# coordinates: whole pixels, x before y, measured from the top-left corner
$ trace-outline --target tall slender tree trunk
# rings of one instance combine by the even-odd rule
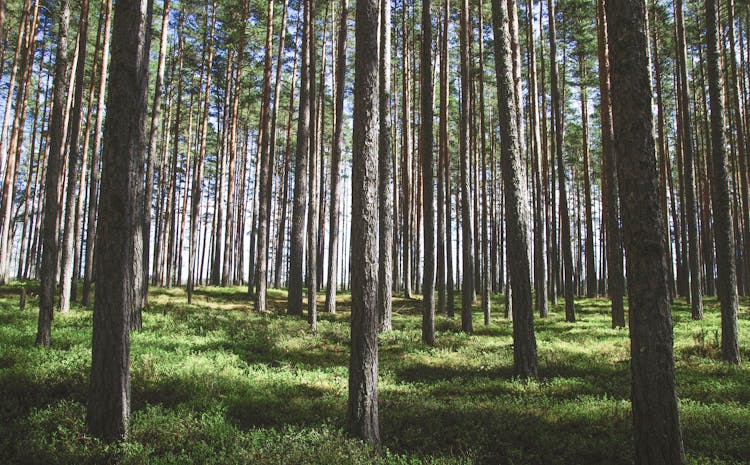
[[[624,295],[623,251],[619,217],[620,213],[619,191],[617,173],[617,166],[615,160],[614,132],[612,120],[608,26],[606,16],[605,2],[611,0],[597,0],[599,81],[600,95],[600,114],[602,138],[602,154],[604,186],[604,195],[606,199],[606,207],[605,216],[607,272],[608,288],[611,302],[612,328],[625,327],[625,316],[623,299]]]
[[[432,39],[431,6],[430,0],[423,0],[422,7],[422,38],[420,63],[421,129],[420,145],[421,149],[423,185],[423,205],[424,224],[423,228],[424,242],[423,308],[422,329],[422,341],[430,346],[435,344],[435,306],[434,302],[435,256],[434,194],[433,153],[433,104],[432,63]]]
[[[112,50],[112,66],[103,156],[101,211],[98,224],[97,247],[102,252],[97,254],[96,269],[98,280],[94,316],[92,346],[92,363],[88,398],[87,425],[90,433],[107,441],[121,439],[126,433],[130,408],[129,341],[130,313],[141,303],[134,287],[140,284],[136,276],[140,273],[140,258],[142,251],[143,180],[148,89],[151,8],[146,0],[130,2],[118,1],[115,8]]]
[[[70,15],[70,0],[63,0],[59,5],[58,37],[53,86],[53,101],[50,125],[50,151],[48,156],[45,189],[44,223],[39,303],[40,307],[36,340],[36,345],[50,348],[51,330],[56,284],[56,277],[58,265],[59,239],[57,226],[61,207],[58,197],[58,191],[60,187],[64,137],[64,114],[66,109],[65,96],[69,85],[67,73],[68,61],[68,39]]]
[[[738,341],[737,316],[738,303],[735,252],[735,240],[732,219],[724,128],[724,98],[722,90],[722,75],[719,56],[720,45],[719,37],[720,18],[718,0],[706,0],[707,62],[710,109],[713,169],[712,190],[713,195],[712,199],[718,276],[717,289],[721,307],[721,337],[722,359],[733,364],[740,364],[741,358]]]
[[[692,319],[703,319],[701,264],[698,233],[698,213],[696,201],[694,151],[689,105],[686,48],[682,0],[677,0],[675,4],[675,19],[677,35],[677,65],[679,70],[680,80],[678,106],[681,117],[677,121],[682,124],[680,132],[682,138],[685,202],[685,214],[687,218],[687,229]]]
[[[391,106],[391,2],[387,0],[381,0],[380,30],[379,101],[380,127],[379,132],[378,177],[379,227],[379,259],[378,282],[378,313],[381,332],[392,330],[392,292],[393,246],[394,238],[391,182],[393,174]],[[339,92],[343,92],[343,86],[341,86]]]
[[[555,10],[554,0],[548,0],[548,5],[550,45],[550,82],[552,98],[552,109],[553,113],[559,196],[560,214],[561,246],[563,258],[565,308],[566,321],[575,322],[575,312],[573,296],[574,292],[573,285],[573,263],[571,245],[570,221],[567,194],[567,178],[563,158],[563,101],[561,96],[557,65],[557,46]]]
[[[596,295],[598,288],[597,275],[595,267],[594,234],[593,226],[592,203],[590,172],[590,163],[588,109],[588,99],[586,85],[587,74],[584,55],[579,55],[579,75],[581,82],[581,108],[583,135],[583,161],[585,226],[585,257],[586,279],[586,295],[591,298]]]
[[[201,115],[201,127],[199,135],[199,146],[198,155],[195,160],[195,166],[192,179],[191,198],[190,231],[190,241],[189,245],[187,295],[188,303],[192,302],[195,284],[199,279],[199,271],[197,267],[198,239],[200,232],[200,208],[202,196],[202,189],[207,143],[209,109],[212,86],[212,66],[214,54],[214,36],[216,17],[216,1],[212,2],[210,25],[206,35],[207,56],[205,62],[205,77],[206,81],[202,91],[203,101],[203,111]]]
[[[527,0],[527,27],[526,32],[529,75],[529,96],[530,106],[529,110],[531,125],[531,155],[533,183],[535,196],[533,203],[534,207],[533,220],[534,239],[533,237],[535,307],[542,319],[548,316],[547,292],[546,235],[544,223],[544,213],[545,203],[542,182],[542,170],[541,159],[544,155],[541,145],[539,118],[537,76],[536,53],[533,29],[533,0]]]
[[[257,265],[257,278],[255,300],[255,309],[259,312],[266,312],[267,271],[269,242],[271,197],[272,192],[273,154],[270,150],[270,124],[272,51],[272,45],[274,10],[274,1],[268,1],[264,69],[260,121],[259,126],[261,131],[259,152],[260,160],[260,178],[257,185],[260,191],[258,222]],[[248,289],[249,293],[252,294],[252,289]],[[255,269],[249,272],[254,273]]]
[[[78,177],[78,162],[81,155],[79,148],[81,125],[83,117],[82,109],[88,33],[88,16],[89,4],[88,0],[82,0],[78,34],[78,58],[75,71],[75,89],[71,113],[72,118],[69,136],[68,151],[68,175],[62,248],[61,271],[60,283],[61,287],[59,309],[62,313],[67,313],[70,309],[71,288],[73,279],[74,250],[76,235],[76,207],[79,197],[76,187],[76,181]]]
[[[501,149],[506,211],[506,223],[508,231],[510,279],[513,296],[514,373],[522,379],[537,377],[537,366],[536,343],[534,332],[531,280],[531,266],[529,254],[530,242],[529,233],[530,219],[525,160],[520,148],[517,123],[518,101],[514,95],[517,90],[513,80],[513,73],[510,17],[506,0],[493,0],[493,26],[495,41],[496,72],[498,84],[498,112],[501,134]]]
[[[354,435],[373,444],[379,444],[380,440],[378,413],[378,325],[377,302],[378,247],[377,241],[378,225],[378,174],[377,170],[379,95],[378,90],[379,62],[378,55],[379,15],[378,0],[359,0],[356,5],[354,111],[352,183],[352,239],[358,242],[357,246],[351,248],[352,262],[357,264],[352,273],[351,350],[349,368],[348,429]]]
[[[94,272],[94,259],[96,228],[96,219],[98,210],[99,170],[99,159],[102,141],[102,130],[104,118],[105,94],[109,65],[109,56],[111,36],[111,28],[113,0],[102,0],[102,8],[104,12],[103,41],[100,73],[98,78],[99,84],[97,99],[97,113],[94,131],[94,142],[91,160],[91,169],[89,185],[89,200],[87,224],[84,278],[81,304],[87,308],[91,306],[91,295]]]
[[[632,397],[635,455],[636,464],[681,464],[685,462],[675,390],[672,325],[670,310],[661,210],[658,200],[658,184],[652,122],[652,101],[647,40],[646,10],[644,1],[606,0],[606,13],[610,41],[613,120],[618,176],[622,206],[624,241],[627,258],[627,265],[631,350]]]
[[[318,164],[317,151],[318,132],[316,126],[317,116],[316,99],[317,91],[315,83],[316,67],[315,1],[313,0],[308,3],[310,9],[305,11],[309,22],[308,34],[310,59],[309,66],[310,77],[309,89],[311,131],[308,152],[308,180],[309,194],[308,198],[306,267],[308,307],[308,322],[314,334],[317,330],[317,249],[318,233],[317,229],[318,211]]]
[[[288,313],[294,315],[303,315],[303,274],[305,231],[305,219],[307,211],[307,197],[308,183],[307,178],[311,115],[310,108],[310,81],[315,78],[310,73],[311,52],[310,33],[311,21],[308,10],[311,0],[305,0],[305,19],[302,26],[302,59],[300,85],[300,98],[295,159],[294,186],[292,221],[292,228],[290,242]]]
[[[459,157],[461,165],[460,181],[461,185],[461,213],[462,277],[462,311],[461,318],[463,331],[469,332],[473,331],[472,320],[472,308],[474,292],[474,262],[472,241],[473,227],[472,229],[471,191],[469,183],[470,145],[470,88],[471,84],[469,51],[470,37],[469,12],[469,0],[461,0],[460,21],[460,35],[461,63],[460,67],[461,83],[461,107],[459,145]]]

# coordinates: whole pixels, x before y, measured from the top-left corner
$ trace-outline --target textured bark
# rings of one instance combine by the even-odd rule
[[[403,3],[402,8],[402,64],[402,135],[401,154],[402,158],[401,173],[402,177],[401,190],[402,220],[401,236],[402,248],[402,264],[403,294],[405,298],[412,299],[412,224],[414,216],[411,191],[412,187],[412,118],[411,113],[412,109],[411,96],[411,67],[409,58],[411,54],[409,47],[410,39],[410,27],[407,23],[407,6]]]
[[[658,186],[653,129],[645,2],[634,0],[608,0],[606,6],[610,42],[612,99],[615,146],[623,219],[624,240],[627,257],[627,267],[631,349],[632,397],[635,455],[635,464],[682,464],[685,460],[681,436],[674,377],[673,343],[661,208],[658,199]]]
[[[100,73],[98,78],[97,111],[96,121],[94,129],[94,142],[91,160],[91,170],[89,184],[89,203],[88,210],[84,275],[81,304],[87,308],[91,306],[91,295],[94,271],[94,258],[96,227],[96,220],[98,209],[99,171],[99,159],[102,141],[102,130],[104,118],[105,98],[105,92],[109,67],[109,54],[111,38],[112,0],[102,0],[102,7],[105,16],[103,30],[104,37],[103,42]]]
[[[624,297],[623,246],[619,219],[620,211],[619,192],[617,174],[617,168],[614,155],[614,135],[612,123],[612,110],[610,80],[610,68],[608,48],[608,32],[606,19],[605,0],[597,0],[598,35],[598,49],[600,102],[600,116],[602,132],[602,152],[604,195],[606,199],[605,213],[607,277],[607,285],[611,304],[612,324],[613,328],[625,326]]]
[[[533,202],[533,224],[534,236],[533,240],[534,260],[534,274],[535,308],[543,319],[548,316],[547,292],[546,234],[544,223],[544,196],[542,180],[542,171],[541,158],[545,156],[541,146],[541,140],[539,122],[537,75],[535,41],[533,31],[533,5],[532,0],[527,0],[527,26],[526,31],[529,77],[530,106],[529,110],[531,123],[531,155],[533,183],[535,196]]]
[[[489,222],[488,187],[488,169],[487,165],[488,151],[486,135],[484,78],[484,17],[483,13],[484,9],[482,0],[479,1],[479,67],[478,86],[480,114],[481,174],[481,209],[482,213],[481,224],[481,284],[482,308],[485,325],[489,325],[491,317],[491,286],[489,237],[488,230]]]
[[[6,146],[7,133],[12,106],[11,102],[21,63],[25,58],[25,54],[21,55],[27,41],[31,4],[30,0],[25,0],[23,6],[21,17],[18,23],[18,35],[8,83],[8,93],[0,129],[0,173],[4,169],[2,192],[2,201],[0,208],[0,285],[6,284],[9,278],[9,268],[11,249],[11,224],[13,193],[15,186],[13,180],[16,172],[14,150]],[[19,87],[18,97],[22,94]],[[16,103],[16,115],[19,109]],[[0,40],[3,45],[5,40]]]
[[[259,150],[260,162],[260,178],[258,184],[260,191],[258,223],[257,262],[257,276],[255,300],[255,309],[259,312],[266,312],[266,300],[268,259],[272,185],[273,162],[274,154],[270,150],[270,132],[271,82],[274,6],[272,0],[268,2],[265,47],[265,62],[264,66],[260,121],[260,146]],[[251,295],[252,288],[248,291]],[[249,272],[254,273],[255,269]]]
[[[434,301],[435,257],[434,193],[433,152],[433,99],[432,68],[432,43],[431,4],[430,0],[423,0],[422,7],[422,37],[420,62],[421,112],[421,124],[420,145],[422,162],[423,190],[423,205],[424,225],[423,229],[424,245],[423,306],[422,331],[422,342],[432,346],[435,342],[435,305]]]
[[[736,264],[735,259],[735,240],[732,219],[724,128],[724,97],[722,91],[722,72],[720,65],[719,52],[720,48],[719,33],[720,22],[718,0],[706,0],[707,73],[709,90],[713,172],[712,185],[717,271],[717,291],[721,306],[721,340],[722,358],[729,363],[740,364],[741,358],[738,341],[737,316],[738,304]]]
[[[67,313],[70,309],[70,302],[73,277],[74,251],[76,236],[76,206],[79,196],[76,186],[76,181],[79,175],[79,159],[82,155],[79,149],[81,126],[83,116],[82,109],[88,33],[88,16],[89,4],[88,0],[82,0],[78,34],[78,57],[75,72],[75,88],[71,113],[71,124],[68,145],[68,159],[67,188],[65,204],[65,213],[62,246],[60,279],[61,289],[60,294],[59,309],[61,313]]]
[[[296,73],[299,55],[295,52],[291,76],[293,76],[291,87],[286,130],[283,174],[281,184],[281,215],[278,230],[277,253],[274,274],[274,287],[281,288],[281,272],[283,264],[283,251],[284,241],[287,235],[286,230],[288,211],[288,198],[289,176],[291,161],[291,136],[294,110],[296,83]],[[295,29],[295,39],[294,50],[298,49],[299,41],[301,36],[300,31],[300,19],[301,15],[298,14]]]
[[[336,81],[335,93],[336,97],[334,117],[334,129],[331,164],[331,191],[329,227],[330,231],[329,238],[329,247],[328,278],[325,307],[327,312],[336,313],[336,297],[338,281],[339,214],[341,166],[341,159],[344,146],[343,133],[344,111],[344,97],[346,81],[346,66],[348,6],[348,0],[341,0],[337,46]]]
[[[308,34],[310,55],[309,69],[310,77],[310,120],[312,125],[309,144],[308,159],[308,186],[309,190],[307,224],[307,249],[306,262],[308,322],[314,334],[317,329],[317,253],[318,233],[317,229],[318,213],[318,159],[316,155],[318,132],[316,123],[317,119],[316,98],[317,92],[315,82],[316,71],[315,20],[315,0],[308,2],[309,10],[306,9],[306,16],[309,22]]]
[[[64,137],[64,115],[66,108],[65,96],[68,89],[67,65],[68,61],[68,40],[70,13],[70,0],[63,0],[60,5],[58,28],[58,37],[53,86],[53,101],[50,125],[50,151],[48,156],[45,186],[45,197],[42,254],[40,276],[39,315],[36,339],[36,344],[46,348],[50,348],[51,330],[56,284],[56,278],[58,263],[59,239],[57,226],[61,208],[57,193],[60,187]]]
[[[563,100],[561,96],[557,65],[557,50],[555,18],[555,7],[554,0],[548,0],[551,68],[550,73],[550,81],[554,127],[558,182],[559,186],[560,230],[560,248],[562,249],[564,282],[565,312],[566,321],[575,322],[575,311],[573,298],[573,267],[570,222],[567,193],[567,178],[563,158]]]
[[[393,245],[394,239],[391,181],[393,174],[392,140],[391,135],[392,129],[390,100],[391,96],[391,2],[387,0],[381,0],[380,35],[379,96],[379,106],[380,122],[378,166],[379,238],[378,306],[378,312],[381,331],[387,331],[392,329]]]
[[[529,201],[524,157],[520,149],[517,122],[518,109],[514,95],[516,88],[513,82],[511,40],[508,9],[505,0],[492,0],[496,72],[498,85],[498,112],[501,135],[501,148],[508,242],[510,277],[513,294],[513,324],[514,368],[515,375],[523,379],[537,377],[537,359],[533,320],[533,308],[531,282],[531,267],[529,254],[530,240],[528,233],[530,225]]]
[[[307,206],[307,194],[308,184],[307,175],[310,138],[310,82],[312,78],[310,74],[310,63],[311,57],[309,31],[310,25],[307,19],[307,12],[310,0],[305,1],[305,19],[302,26],[302,56],[300,86],[300,97],[295,158],[293,207],[290,246],[288,297],[288,313],[292,315],[303,315],[303,271],[305,234],[305,221]]]
[[[472,110],[470,106],[470,88],[471,84],[469,51],[470,37],[469,14],[469,0],[461,0],[460,19],[460,36],[461,62],[460,66],[461,86],[461,110],[459,132],[459,158],[461,165],[460,179],[461,189],[461,222],[462,270],[462,310],[461,314],[462,330],[468,332],[473,331],[472,318],[472,308],[474,293],[474,262],[472,240],[473,229],[472,225],[471,194],[469,175],[470,153],[470,115]]]
[[[356,265],[352,270],[352,295],[351,350],[349,369],[348,428],[353,435],[374,444],[379,444],[380,440],[378,413],[378,326],[377,303],[378,246],[377,242],[378,222],[378,174],[377,170],[379,97],[378,90],[379,62],[378,57],[378,0],[358,0],[356,8],[356,30],[354,102],[354,117],[352,179],[352,221],[351,236],[357,245],[351,249],[351,259]]]
[[[694,149],[689,104],[686,50],[682,0],[676,0],[675,5],[675,19],[677,34],[677,64],[680,76],[679,82],[678,109],[682,117],[677,120],[681,127],[679,131],[682,138],[685,202],[685,213],[687,221],[688,254],[691,298],[692,318],[698,320],[703,318],[702,291],[701,259],[699,247],[698,226],[698,213],[696,199]]]
[[[158,136],[157,132],[161,123],[161,109],[163,92],[169,24],[170,0],[164,0],[161,23],[160,42],[153,102],[148,136],[149,140],[146,167],[146,176],[144,196],[144,212],[143,235],[144,240],[143,249],[143,286],[142,295],[143,299],[142,306],[146,306],[148,302],[148,291],[150,271],[151,239],[151,233],[154,174],[156,163]],[[190,270],[188,276],[190,280]]]
[[[449,39],[448,41],[450,18],[450,0],[444,0],[443,20],[441,44],[440,77],[441,84],[440,105],[440,156],[444,182],[444,201],[438,200],[438,208],[445,210],[445,243],[446,247],[445,254],[446,267],[445,271],[446,279],[446,313],[449,318],[453,318],[455,306],[453,260],[452,224],[450,158],[448,136],[448,83]],[[440,199],[440,190],[438,190],[438,199]]]
[[[97,296],[94,308],[92,347],[92,363],[88,398],[87,425],[90,433],[107,441],[121,439],[126,433],[130,410],[129,333],[130,314],[139,304],[136,274],[141,272],[139,258],[142,253],[143,177],[146,142],[145,124],[147,115],[150,27],[150,9],[147,0],[135,1],[118,1],[115,7],[112,48],[112,66],[105,127],[102,177],[101,212],[97,229],[97,249],[102,251],[96,255]]]
[[[287,1],[283,1],[282,19],[279,34],[275,82],[271,120],[270,147],[269,151],[274,157],[277,152],[277,135],[278,117],[281,106],[280,100],[283,72],[282,72],[287,22],[289,5]],[[279,195],[276,214],[282,210],[286,211],[286,183],[284,186],[278,185],[278,191]],[[280,268],[280,258],[283,254],[283,241],[284,233],[280,226],[277,230],[280,237],[275,253],[276,262]],[[241,201],[238,207],[238,215],[241,220],[237,233],[240,238],[244,236],[244,206]],[[285,156],[281,159],[285,162],[279,167],[285,171],[278,179],[288,181],[288,157]],[[280,275],[277,269],[274,269],[274,287],[281,287],[276,282],[276,277]],[[247,183],[243,181],[241,200],[245,197],[244,193]],[[296,69],[296,53],[295,55],[292,77]],[[237,269],[238,274],[243,272],[242,266]],[[247,149],[243,153],[243,157],[247,158]],[[270,233],[268,233],[269,248],[271,240]],[[240,242],[240,250],[245,249]],[[248,133],[246,144],[250,138]],[[282,224],[279,219],[276,224]],[[245,159],[242,166],[246,165]],[[282,190],[285,194],[281,196]]]

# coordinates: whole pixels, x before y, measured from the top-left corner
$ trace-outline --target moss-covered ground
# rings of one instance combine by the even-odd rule
[[[317,334],[311,334],[305,320],[285,315],[286,292],[271,290],[268,314],[254,313],[244,288],[200,288],[189,306],[182,289],[152,289],[142,331],[132,334],[132,417],[127,441],[107,446],[86,434],[85,415],[91,340],[91,311],[75,306],[68,315],[55,314],[51,351],[34,347],[38,303],[33,295],[34,283],[23,283],[30,290],[26,310],[19,310],[20,282],[0,288],[0,464],[238,464],[251,463],[266,464],[632,464],[628,331],[611,329],[606,299],[577,299],[578,322],[566,324],[561,308],[545,320],[535,320],[541,380],[524,383],[512,377],[512,324],[502,317],[501,296],[495,297],[493,323],[484,327],[478,308],[474,316],[475,334],[460,333],[460,322],[438,315],[436,346],[430,348],[420,343],[420,301],[394,299],[394,330],[380,336],[380,414],[383,448],[374,449],[345,434],[349,332],[349,296],[340,296],[337,315],[321,313]],[[720,321],[717,300],[707,297],[705,320],[693,321],[684,300],[673,305],[678,393],[687,461],[694,464],[734,464],[750,462],[750,361],[737,368],[720,361]],[[750,313],[746,299],[740,310],[740,340],[744,360],[750,359]]]

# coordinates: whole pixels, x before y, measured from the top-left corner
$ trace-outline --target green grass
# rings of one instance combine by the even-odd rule
[[[349,330],[349,296],[340,297],[340,314],[321,314],[316,336],[310,333],[304,320],[285,315],[285,292],[271,290],[268,314],[253,313],[244,288],[203,288],[196,291],[194,305],[188,305],[181,289],[152,289],[151,305],[144,314],[144,330],[132,335],[132,417],[127,441],[108,446],[85,434],[85,408],[90,358],[91,312],[75,306],[69,315],[54,315],[52,350],[34,347],[38,303],[32,295],[24,312],[18,309],[19,283],[0,289],[0,463],[5,464],[175,464],[179,463],[340,464],[537,464],[632,463],[632,432],[630,412],[629,340],[627,330],[611,330],[606,299],[577,300],[578,323],[565,323],[561,309],[536,323],[541,381],[524,383],[513,378],[511,323],[502,318],[501,297],[496,298],[492,325],[483,327],[481,313],[475,312],[475,334],[461,334],[459,321],[437,316],[437,346],[427,348],[420,341],[419,301],[394,300],[394,331],[380,336],[380,419],[384,447],[377,450],[345,435]],[[694,322],[684,301],[674,304],[676,367],[685,448],[690,464],[746,463],[750,455],[750,367],[730,367],[719,360],[719,317],[716,299],[706,298],[706,319]],[[746,299],[740,312],[740,336],[744,360],[749,359],[750,313]]]

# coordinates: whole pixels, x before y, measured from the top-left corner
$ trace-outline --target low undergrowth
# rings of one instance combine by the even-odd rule
[[[51,351],[34,347],[37,300],[30,292],[26,310],[19,310],[19,282],[0,289],[0,463],[7,464],[174,464],[191,463],[222,464],[247,463],[270,464],[535,464],[632,463],[632,431],[630,413],[629,340],[627,330],[611,330],[607,299],[577,299],[578,322],[566,324],[561,309],[536,322],[540,380],[524,383],[512,377],[512,324],[502,317],[501,295],[494,301],[492,325],[483,326],[480,312],[475,313],[475,332],[471,336],[460,332],[460,321],[437,316],[437,345],[427,348],[420,341],[420,301],[394,299],[394,331],[380,335],[380,414],[383,448],[375,449],[345,435],[349,333],[349,295],[339,296],[339,314],[321,314],[317,334],[311,334],[305,320],[285,315],[285,292],[270,290],[269,313],[255,314],[243,288],[200,288],[189,306],[181,289],[153,289],[144,317],[144,330],[132,335],[132,417],[127,441],[106,446],[85,433],[85,409],[90,358],[91,311],[76,306],[68,315],[55,314]],[[673,306],[678,392],[686,453],[690,464],[744,464],[750,455],[750,370],[746,364],[736,368],[720,361],[720,322],[717,300],[706,298],[704,321],[692,321],[689,308],[680,300]],[[744,360],[749,359],[750,313],[746,299],[740,313],[740,337]]]

